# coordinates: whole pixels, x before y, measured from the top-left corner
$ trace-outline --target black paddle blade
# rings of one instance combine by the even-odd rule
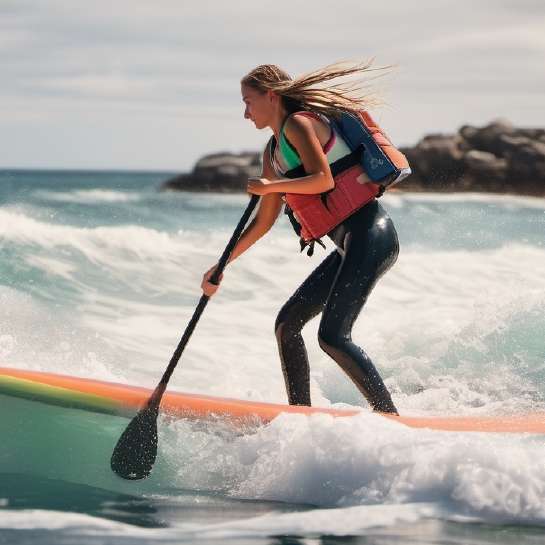
[[[111,457],[111,469],[124,479],[137,480],[145,478],[149,476],[156,458],[158,441],[157,425],[158,411],[158,405],[153,403],[148,405],[138,413],[129,424],[119,439]]]

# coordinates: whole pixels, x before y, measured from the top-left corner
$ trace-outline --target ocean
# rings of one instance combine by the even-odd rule
[[[91,464],[93,442],[66,447],[70,436],[111,440],[111,429],[122,429],[128,420],[105,422],[102,416],[23,402],[2,406],[0,433],[0,543],[81,544],[221,543],[226,544],[529,544],[543,543],[545,532],[545,439],[538,435],[441,432],[406,428],[367,411],[346,420],[326,416],[282,415],[267,425],[245,432],[221,422],[160,421],[159,463],[149,479],[139,482],[122,481],[105,465]],[[249,199],[245,194],[179,193],[157,191],[169,173],[37,171],[0,170],[0,366],[46,371],[155,387],[198,301],[202,275],[218,259]],[[353,337],[370,354],[382,374],[401,413],[419,415],[501,415],[545,411],[545,199],[503,195],[407,193],[391,191],[380,200],[398,229],[401,249],[397,263],[379,282],[354,327]],[[278,308],[327,253],[318,246],[312,259],[298,252],[298,241],[283,216],[265,238],[229,266],[219,291],[210,301],[170,382],[172,390],[262,401],[287,402],[273,329]],[[312,404],[333,407],[367,406],[360,393],[318,346],[316,319],[303,330],[311,363]]]

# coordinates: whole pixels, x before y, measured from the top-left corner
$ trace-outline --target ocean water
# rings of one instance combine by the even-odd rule
[[[106,449],[128,421],[5,398],[0,417],[0,543],[111,544],[139,543],[360,544],[543,543],[545,536],[545,440],[543,436],[441,432],[409,429],[366,411],[350,419],[283,415],[266,426],[243,432],[220,422],[161,421],[158,463],[149,480],[124,482],[99,463],[98,451]],[[155,387],[199,299],[201,277],[221,253],[249,198],[245,195],[161,193],[156,189],[167,174],[142,173],[4,171],[0,173],[0,366],[48,371]],[[355,326],[352,336],[372,355],[402,413],[420,415],[501,415],[545,411],[545,199],[477,194],[440,195],[391,192],[381,200],[397,226],[401,247],[398,262],[377,286]],[[298,244],[286,218],[281,218],[268,235],[227,269],[221,288],[206,309],[171,381],[170,389],[262,401],[286,402],[273,328],[278,308],[326,253],[318,247],[313,258],[298,253]],[[303,330],[312,367],[311,386],[314,405],[367,407],[358,391],[317,345],[317,320]]]

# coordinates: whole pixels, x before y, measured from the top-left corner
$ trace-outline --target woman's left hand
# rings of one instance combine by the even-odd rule
[[[266,178],[254,177],[248,179],[247,192],[253,194],[262,196],[267,194],[271,192],[271,186],[270,188],[272,182]]]

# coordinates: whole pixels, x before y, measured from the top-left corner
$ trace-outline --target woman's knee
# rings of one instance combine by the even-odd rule
[[[318,331],[318,339],[319,345],[327,354],[331,353],[332,349],[339,349],[343,343],[343,339],[340,333],[337,328],[335,328],[321,324]]]
[[[285,305],[279,312],[276,318],[274,328],[275,335],[279,343],[287,335],[291,336],[295,333],[299,333],[303,326],[297,322],[300,322],[295,318],[288,305]]]

